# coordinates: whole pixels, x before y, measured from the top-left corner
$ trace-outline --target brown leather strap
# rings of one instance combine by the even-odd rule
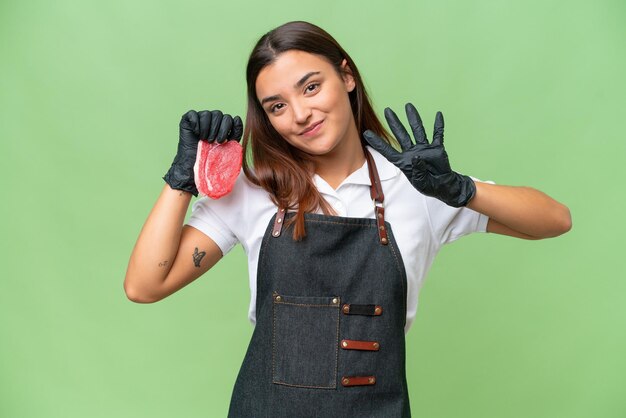
[[[368,167],[371,184],[370,189],[370,193],[375,206],[375,213],[380,241],[382,245],[388,245],[388,240],[387,231],[385,226],[384,213],[384,196],[380,182],[376,166],[373,158],[365,146],[364,149],[365,155],[368,163]]]
[[[281,233],[284,217],[286,212],[284,208],[280,208],[277,212],[273,228],[272,235],[274,237],[279,237]]]
[[[341,380],[342,385],[346,387],[351,386],[373,385],[377,382],[375,376],[344,376]]]
[[[384,218],[384,207],[380,206],[375,206],[375,211],[377,222],[377,226],[379,234],[380,241],[382,245],[387,245],[388,243],[387,231],[386,230]]]
[[[388,245],[388,238],[384,216],[384,196],[374,160],[367,148],[364,146],[363,148],[368,165],[369,176],[371,184],[370,189],[370,194],[375,206],[375,215],[377,223],[377,228],[381,245]],[[272,236],[277,238],[281,234],[284,217],[286,212],[284,208],[278,208],[273,228]]]
[[[340,344],[341,348],[347,350],[354,350],[375,351],[379,351],[380,345],[377,341],[365,341],[351,340],[343,339]]]
[[[368,167],[371,183],[370,192],[372,200],[383,203],[384,199],[384,195],[382,189],[376,166],[373,158],[367,148],[364,148],[365,155],[368,163]]]

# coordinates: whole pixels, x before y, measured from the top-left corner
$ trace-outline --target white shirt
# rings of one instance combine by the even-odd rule
[[[404,263],[407,277],[407,313],[405,329],[405,335],[414,321],[417,309],[419,291],[436,255],[442,246],[472,232],[486,232],[488,217],[467,207],[457,208],[449,206],[437,199],[423,195],[412,186],[406,176],[394,165],[368,145],[368,149],[374,158],[384,194],[385,220],[390,224]],[[187,224],[203,232],[217,244],[225,255],[240,242],[248,258],[250,297],[248,317],[252,324],[256,324],[256,274],[261,242],[269,222],[277,209],[265,190],[251,183],[241,170],[231,193],[217,200],[203,196],[192,204],[192,213]],[[314,181],[320,193],[335,209],[338,216],[368,218],[375,218],[374,207],[370,194],[370,182],[366,160],[363,166],[348,176],[335,190],[318,175],[314,174]],[[470,176],[475,182],[480,180]]]

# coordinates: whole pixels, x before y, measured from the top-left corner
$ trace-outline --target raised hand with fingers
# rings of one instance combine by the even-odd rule
[[[420,116],[416,109],[411,103],[407,103],[405,107],[408,120],[415,138],[415,145],[405,128],[399,120],[396,114],[389,108],[385,108],[385,117],[392,132],[402,148],[402,152],[397,151],[381,138],[368,129],[363,134],[364,138],[370,145],[401,170],[416,189],[425,195],[437,198],[450,206],[457,207],[465,206],[475,194],[476,188],[473,180],[468,176],[462,175],[451,170],[447,154],[443,144],[444,122],[442,112],[437,112],[435,120],[433,138],[431,143],[428,142]]]

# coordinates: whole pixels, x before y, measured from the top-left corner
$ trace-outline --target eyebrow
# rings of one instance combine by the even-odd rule
[[[301,87],[311,76],[315,75],[320,74],[320,71],[311,71],[306,74],[294,85],[294,89],[297,89]],[[266,102],[279,99],[282,96],[278,95],[274,95],[272,96],[268,96],[261,100],[261,106],[263,106]]]

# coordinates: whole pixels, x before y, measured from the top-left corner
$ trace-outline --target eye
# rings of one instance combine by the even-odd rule
[[[317,89],[308,89],[311,87],[317,87],[321,84],[316,82],[315,82],[308,85],[307,85],[305,89],[310,92],[314,91]]]
[[[282,105],[282,103],[278,103],[270,107],[270,112],[273,113],[277,110],[280,110],[280,108],[277,109],[277,106]]]

